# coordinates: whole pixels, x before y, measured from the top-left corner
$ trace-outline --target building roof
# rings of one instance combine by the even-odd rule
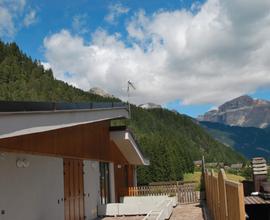
[[[0,133],[0,138],[12,137],[15,136],[35,133],[73,126],[107,120],[122,118],[127,118],[129,117],[127,105],[123,103],[66,103],[44,102],[18,102],[0,101],[0,122],[1,126]]]
[[[236,164],[231,164],[231,166],[230,167],[234,169],[240,169],[244,166],[243,165],[242,163],[238,163]]]
[[[121,152],[126,158],[129,163],[135,165],[150,165],[150,164],[149,160],[144,157],[141,150],[139,145],[132,133],[131,131],[124,126],[120,126],[122,127],[117,127],[111,128],[110,135],[111,138],[117,146]]]
[[[84,124],[108,120],[123,118],[128,118],[129,114],[127,106],[125,103],[65,103],[43,102],[16,102],[0,101],[0,122],[1,126],[0,133],[0,138],[14,137],[16,136],[37,133]],[[130,130],[128,130],[124,125],[119,127],[114,127],[110,128],[110,137],[115,143],[121,152],[126,158],[129,163],[135,165],[149,165],[149,160],[145,159],[141,151],[138,143]]]
[[[55,102],[44,102],[22,101],[0,101],[0,113],[3,112],[24,112],[45,111],[51,111],[72,110],[85,110],[96,109],[94,110],[101,109],[124,108],[127,108],[127,104],[122,102],[91,102],[77,103]]]
[[[270,204],[270,200],[265,200],[259,196],[246,196],[244,199],[245,205],[253,205]]]

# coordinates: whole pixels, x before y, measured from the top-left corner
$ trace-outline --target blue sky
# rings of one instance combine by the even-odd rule
[[[88,40],[89,40],[88,36],[98,28],[101,27],[112,33],[119,32],[126,36],[126,31],[124,27],[125,23],[129,16],[141,9],[144,9],[147,14],[151,14],[161,10],[173,10],[176,8],[190,8],[194,1],[186,0],[188,1],[174,0],[167,1],[165,0],[140,0],[136,1],[132,0],[115,1],[105,0],[80,0],[76,1],[70,0],[58,0],[60,1],[45,0],[41,1],[29,0],[27,2],[27,6],[37,11],[37,15],[34,23],[26,28],[21,28],[17,33],[17,34],[11,37],[1,36],[6,41],[15,41],[19,44],[20,48],[35,59],[45,60],[43,49],[43,41],[46,36],[64,29],[72,29],[72,21],[74,16],[82,16],[85,20],[85,25],[88,30],[87,33],[81,34]],[[112,25],[104,19],[108,15],[110,6],[115,4],[119,4],[124,7],[129,8],[129,13],[120,17],[117,21],[117,25]]]
[[[131,93],[131,101],[137,104],[148,102],[154,102],[189,115],[195,117],[228,100],[244,94],[248,94],[255,98],[270,99],[270,78],[268,61],[270,54],[269,12],[270,6],[267,0],[260,0],[256,2],[249,0],[244,5],[232,0],[225,1],[219,0],[196,1],[186,0],[137,0],[108,1],[102,0],[55,1],[49,0],[2,0],[0,4],[0,38],[7,42],[15,41],[23,51],[34,59],[41,60],[45,66],[52,68],[56,77],[82,89],[87,90],[95,86],[103,88],[112,94],[125,100],[126,96],[126,81],[131,80],[136,86],[136,90]]]

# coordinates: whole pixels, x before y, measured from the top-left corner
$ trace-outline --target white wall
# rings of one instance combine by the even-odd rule
[[[0,157],[0,220],[64,220],[64,203],[60,200],[64,197],[63,170],[63,160],[59,158],[46,157],[18,154],[3,153]],[[18,168],[15,162],[19,159],[27,159],[30,163],[29,168]],[[5,215],[1,215],[1,210],[5,211]],[[58,200],[60,201],[58,205]]]
[[[110,174],[109,178],[110,182],[110,193],[111,203],[114,203],[115,201],[115,180],[114,169],[114,165],[115,164],[111,163],[109,165],[109,170]]]
[[[85,197],[85,212],[86,220],[91,220],[96,218],[97,216],[97,207],[99,203],[100,205],[100,185],[99,180],[100,176],[99,169],[99,162],[95,161],[91,161],[87,160],[88,161],[84,161],[84,191],[86,196]]]
[[[85,212],[86,220],[92,220],[96,218],[98,214],[97,212],[97,208],[100,203],[100,178],[99,163],[100,162],[96,161],[85,160],[84,163],[84,191],[86,196],[85,197]],[[110,178],[110,190],[111,202],[115,202],[115,191],[114,170],[114,164],[110,162],[109,166]]]

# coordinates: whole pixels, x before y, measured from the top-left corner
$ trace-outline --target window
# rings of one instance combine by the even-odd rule
[[[109,163],[100,162],[100,196],[101,204],[106,204],[110,202],[110,190],[109,167]]]

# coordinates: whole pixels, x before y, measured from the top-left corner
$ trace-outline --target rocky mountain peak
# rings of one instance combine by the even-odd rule
[[[229,110],[234,109],[238,109],[243,107],[247,107],[251,106],[255,104],[255,102],[253,98],[247,95],[243,95],[243,96],[238,97],[230,101],[226,102],[220,106],[219,106],[218,110],[223,112]]]
[[[89,92],[96,95],[103,96],[101,97],[113,98],[114,96],[110,94],[106,91],[98,87],[94,87],[90,89]]]
[[[229,125],[233,126],[252,127],[257,127],[262,128],[266,127],[270,125],[270,101],[258,99],[254,99],[248,95],[244,95],[227,102],[218,107],[218,110],[209,111],[202,115],[198,117],[198,120],[203,121],[215,122]]]

